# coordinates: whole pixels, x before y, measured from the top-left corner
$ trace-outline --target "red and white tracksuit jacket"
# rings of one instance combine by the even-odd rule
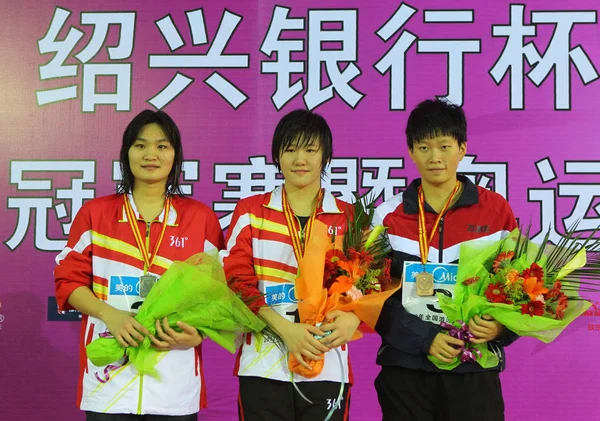
[[[259,296],[251,307],[255,309],[266,304],[291,321],[295,321],[297,313],[297,302],[294,295],[294,285],[297,274],[298,266],[282,205],[282,186],[269,193],[252,196],[238,202],[233,215],[226,242],[226,249],[220,252],[226,276],[230,281],[232,289],[246,296]],[[248,334],[237,359],[235,374],[239,376],[253,376],[282,381],[291,381],[291,375],[287,367],[286,355],[273,343],[258,340],[254,334]],[[316,219],[326,224],[330,233],[336,232],[336,235],[343,235],[346,229],[348,216],[351,212],[351,205],[335,198],[331,193],[325,192],[321,206],[317,211]],[[294,381],[316,381],[353,382],[348,360],[348,348],[344,346],[339,348],[342,358],[342,367],[334,350],[325,353],[325,364],[321,374],[311,379],[295,375]],[[322,282],[321,278],[314,282]]]
[[[90,288],[98,298],[121,310],[136,311],[143,300],[139,295],[139,278],[144,272],[144,261],[136,243],[126,215],[123,195],[116,194],[91,200],[82,207],[74,219],[66,247],[56,258],[57,265],[54,272],[57,303],[60,311],[69,310],[68,297],[76,289],[82,286]],[[200,405],[205,406],[205,392],[202,379],[201,349],[173,350],[163,354],[156,367],[161,380],[139,374],[130,364],[110,373],[110,380],[103,384],[97,380],[95,373],[103,377],[104,367],[94,366],[86,357],[85,346],[108,329],[100,319],[83,314],[80,349],[80,372],[78,392],[78,404],[82,410],[95,412],[174,415],[185,415],[198,412]],[[210,208],[193,199],[175,196],[172,201],[164,237],[157,255],[148,273],[159,276],[176,260],[183,261],[194,254],[222,248],[223,237],[218,218]],[[162,228],[164,211],[148,225],[140,216],[131,197],[127,196],[136,216],[140,234],[145,235],[148,248],[152,253]]]

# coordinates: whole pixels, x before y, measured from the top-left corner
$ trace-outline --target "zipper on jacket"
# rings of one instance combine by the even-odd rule
[[[439,263],[443,263],[443,231],[445,215],[440,218],[440,219],[438,227],[439,245]]]
[[[305,225],[303,226],[300,220],[297,215],[293,214],[296,219],[298,223],[299,229],[300,227],[299,234],[300,240],[303,247],[304,247],[304,243],[305,237],[304,239],[305,231]]]
[[[151,222],[146,222],[146,249],[149,250],[150,244],[150,236]],[[148,270],[150,269],[149,267]]]
[[[138,395],[138,399],[137,414],[140,415],[142,414],[142,409],[143,387],[143,383],[144,375],[140,374],[139,390]],[[146,223],[146,237],[145,235],[146,250],[150,250],[150,241],[151,225],[151,221]],[[144,269],[145,267],[144,274],[145,274],[151,269],[144,264]]]

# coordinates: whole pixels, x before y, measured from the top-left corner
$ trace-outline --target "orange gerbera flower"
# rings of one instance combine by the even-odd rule
[[[536,297],[541,294],[545,294],[549,291],[548,288],[545,288],[543,282],[538,280],[536,277],[529,277],[524,279],[523,284],[523,289],[525,293],[527,293],[531,300],[532,301],[536,301]]]
[[[505,278],[508,284],[513,284],[517,282],[520,276],[518,271],[515,269],[510,269],[506,274]]]
[[[514,256],[514,252],[513,251],[509,251],[507,252],[503,252],[499,254],[496,258],[493,263],[493,272],[496,273],[501,269],[506,268]]]
[[[342,293],[346,292],[351,289],[354,285],[361,277],[365,275],[366,271],[361,267],[360,262],[356,261],[339,261],[338,266],[345,271],[349,275],[342,275],[337,277],[335,282],[329,289],[329,294],[337,292]]]

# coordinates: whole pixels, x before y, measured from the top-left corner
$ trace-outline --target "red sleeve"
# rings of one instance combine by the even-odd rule
[[[69,238],[66,246],[56,259],[57,265],[54,270],[55,292],[58,307],[60,311],[72,310],[74,308],[68,304],[68,299],[71,293],[76,289],[82,286],[91,288],[92,284],[92,256],[91,233],[91,225],[88,207],[84,205],[77,214],[70,229]]]
[[[252,243],[251,214],[251,210],[246,206],[245,201],[240,201],[235,208],[227,235],[226,250],[222,252],[224,271],[230,287],[235,292],[241,294],[243,299],[249,301],[248,306],[252,311],[257,312],[261,307],[266,305],[264,297],[258,289],[258,278],[255,273],[254,267]]]
[[[220,224],[219,220],[215,213],[211,209],[206,231],[206,240],[210,242],[217,250],[224,250],[224,238],[222,230]]]

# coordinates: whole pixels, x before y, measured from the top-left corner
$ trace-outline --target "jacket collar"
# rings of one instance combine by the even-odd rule
[[[457,179],[463,183],[463,190],[460,196],[451,209],[462,207],[470,206],[478,203],[479,199],[479,194],[477,186],[466,176],[458,174]],[[403,193],[404,212],[407,214],[418,214],[418,188],[421,184],[421,178],[412,181],[408,188]],[[436,213],[426,202],[425,209],[428,212]]]
[[[335,197],[329,191],[325,190],[324,192],[323,199],[321,205],[317,211],[317,214],[326,213],[343,213],[339,208]],[[268,202],[263,205],[268,208],[276,211],[283,212],[283,197],[282,193],[283,185],[275,188],[270,194],[268,198]]]
[[[172,196],[171,204],[168,217],[167,224],[169,226],[176,226],[177,218],[178,214],[174,203],[176,200],[176,196]],[[137,219],[140,220],[143,219],[137,209],[131,193],[127,194],[127,198]],[[157,221],[161,223],[163,222],[165,210],[164,212],[164,208],[159,215],[155,218],[153,222]],[[122,206],[122,219],[118,222],[127,222],[127,216],[124,204]]]

